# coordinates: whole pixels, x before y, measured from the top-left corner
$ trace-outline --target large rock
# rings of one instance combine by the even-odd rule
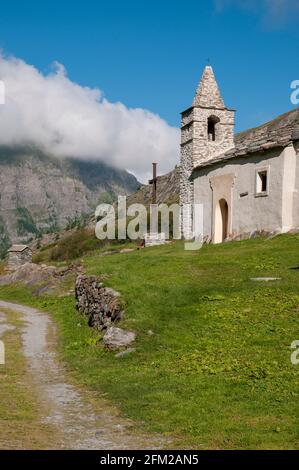
[[[59,295],[67,295],[61,282],[62,280],[66,279],[69,275],[72,276],[81,271],[82,267],[73,265],[63,268],[57,268],[53,266],[48,266],[44,264],[26,263],[19,267],[16,271],[10,272],[4,276],[0,276],[0,285],[9,285],[11,284],[20,283],[26,286],[33,288],[32,294],[37,296],[56,289],[59,289]]]
[[[53,281],[54,275],[57,269],[52,266],[40,265],[33,263],[28,262],[22,265],[15,271],[4,276],[0,276],[0,285],[6,285],[13,284],[18,282],[22,282],[25,286],[31,286],[40,284],[44,282],[49,282]]]
[[[115,327],[109,327],[106,332],[104,336],[103,341],[107,348],[112,349],[116,349],[128,346],[129,345],[135,340],[136,336],[134,332]]]

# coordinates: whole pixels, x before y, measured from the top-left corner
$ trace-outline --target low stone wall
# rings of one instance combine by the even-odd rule
[[[106,287],[94,276],[78,275],[76,279],[75,289],[76,301],[76,307],[80,313],[88,317],[88,322],[89,326],[94,327],[100,330],[105,330],[114,322],[121,320],[124,314],[123,307],[120,297],[120,294],[111,288]]]
[[[155,246],[159,245],[166,244],[167,241],[166,240],[165,233],[147,233],[149,234],[145,234],[144,238],[146,247]]]

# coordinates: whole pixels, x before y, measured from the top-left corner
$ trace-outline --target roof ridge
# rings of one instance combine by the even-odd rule
[[[248,132],[254,131],[267,127],[284,118],[294,113],[298,113],[298,117],[296,121],[298,120],[298,125],[299,123],[299,107],[291,110],[287,112],[283,113],[268,121],[255,127],[250,128],[239,132],[240,133],[235,134],[235,137],[240,136],[243,134],[250,133]],[[286,125],[282,127],[285,127],[289,124],[286,124]]]

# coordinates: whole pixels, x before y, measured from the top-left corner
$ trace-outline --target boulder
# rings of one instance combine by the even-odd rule
[[[0,276],[0,285],[8,285],[17,283],[21,283],[26,286],[33,288],[32,294],[37,296],[54,290],[59,288],[60,294],[58,295],[62,296],[66,295],[63,287],[61,281],[74,274],[81,271],[82,267],[73,265],[65,268],[57,268],[54,266],[50,266],[43,264],[38,264],[29,262],[22,265],[14,271],[10,272],[3,276]]]
[[[103,338],[103,341],[105,345],[108,349],[116,349],[128,346],[129,345],[135,340],[136,336],[134,332],[115,327],[109,327],[106,332]]]
[[[52,281],[56,268],[52,266],[48,266],[31,263],[26,263],[21,265],[18,269],[11,273],[0,277],[0,285],[6,285],[13,284],[18,282],[22,282],[25,286],[32,286],[40,284],[44,282],[48,283]]]

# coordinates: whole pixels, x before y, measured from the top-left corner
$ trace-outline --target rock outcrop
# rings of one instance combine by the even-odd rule
[[[94,327],[100,330],[105,330],[114,322],[121,320],[124,312],[122,303],[120,298],[120,294],[113,289],[106,287],[94,276],[78,275],[76,281],[75,288],[76,302],[76,306],[79,312],[87,317],[89,326]]]
[[[159,204],[163,203],[170,204],[179,202],[180,169],[179,167],[175,167],[175,169],[168,173],[164,175],[158,176],[157,187],[157,203]],[[152,192],[152,185],[142,185],[139,190],[127,197],[127,206],[136,203],[144,204],[145,206],[149,206],[151,204]]]
[[[30,287],[33,295],[41,295],[47,292],[55,290],[59,290],[59,295],[69,295],[74,293],[70,291],[66,292],[63,287],[61,281],[65,279],[69,276],[77,275],[82,270],[81,266],[72,265],[65,268],[58,268],[54,266],[50,266],[43,264],[29,263],[24,264],[14,271],[6,274],[0,277],[0,285],[9,285],[19,283],[25,286]]]
[[[36,264],[32,263],[25,263],[16,270],[12,272],[0,277],[0,285],[5,285],[14,284],[20,282],[27,286],[31,286],[40,284],[46,282],[51,284],[54,279],[54,275],[56,271],[56,267]]]
[[[134,332],[115,327],[109,327],[103,338],[103,342],[108,349],[116,349],[123,348],[128,346],[135,341],[136,335]],[[134,347],[126,351],[127,353],[135,351]],[[121,354],[117,357],[120,357],[124,354]]]

